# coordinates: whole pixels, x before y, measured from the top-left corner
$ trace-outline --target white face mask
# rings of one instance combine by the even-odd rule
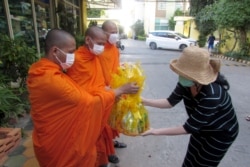
[[[75,58],[75,54],[73,53],[66,53],[60,49],[58,47],[59,52],[60,50],[65,56],[66,54],[66,59],[65,63],[61,62],[61,61],[56,55],[56,59],[60,62],[60,64],[63,70],[65,70],[71,67],[74,63]]]
[[[92,53],[96,55],[101,55],[99,54],[103,53],[104,49],[104,46],[102,45],[95,44],[92,39],[91,40],[93,44],[93,48],[89,48]]]
[[[118,40],[118,34],[111,34],[110,33],[109,38],[108,40],[110,44],[116,44],[116,43]]]

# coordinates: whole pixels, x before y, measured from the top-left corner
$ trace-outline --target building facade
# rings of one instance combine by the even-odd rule
[[[77,35],[77,34],[82,32],[82,25],[81,4],[80,0],[0,0],[0,33],[9,35],[12,38],[16,38],[20,37],[24,39],[28,45],[36,47],[38,53],[40,54],[43,50],[45,36],[51,28],[58,28],[63,29],[69,32],[73,35]]]
[[[160,1],[144,1],[145,5],[145,13],[144,22],[145,32],[146,34],[151,31],[158,30],[168,30],[169,28],[169,21],[170,19],[174,14],[177,9],[184,11],[188,10],[189,4],[187,0],[183,0],[183,2],[171,1],[164,0]]]

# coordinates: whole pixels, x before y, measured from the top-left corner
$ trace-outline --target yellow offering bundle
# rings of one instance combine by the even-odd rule
[[[118,69],[118,73],[114,75],[113,76],[111,83],[111,87],[113,88],[117,88],[129,82],[136,82],[137,84],[140,88],[139,92],[136,94],[127,94],[122,96],[115,104],[113,108],[112,112],[110,116],[109,121],[111,127],[126,135],[133,136],[139,135],[141,133],[149,129],[149,125],[148,112],[144,106],[142,105],[140,96],[144,83],[145,78],[142,72],[142,71],[141,67],[139,63],[134,64],[130,63],[125,63]]]

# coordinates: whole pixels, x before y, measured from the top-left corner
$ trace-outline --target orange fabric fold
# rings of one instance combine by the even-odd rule
[[[101,91],[96,91],[94,96],[89,94],[80,87],[70,78],[61,71],[59,66],[44,58],[41,59],[41,60],[31,66],[28,74],[27,83],[31,108],[31,115],[34,126],[33,134],[34,152],[41,167],[61,167],[65,166],[70,167],[94,167],[97,155],[96,150],[96,141],[98,140],[101,129],[101,123],[104,115],[103,104],[105,100]],[[114,98],[109,99],[109,96],[107,99],[112,101]]]
[[[96,55],[92,54],[85,45],[78,48],[78,49],[75,53],[75,62],[72,67],[68,69],[67,74],[84,89],[90,93],[94,95],[96,91],[101,91],[104,99],[106,96],[111,97],[109,101],[107,99],[103,104],[103,111],[101,112],[105,113],[103,116],[101,133],[100,134],[97,144],[97,150],[98,154],[97,159],[96,166],[105,165],[103,164],[108,164],[108,158],[107,158],[110,153],[106,151],[111,149],[112,153],[114,153],[114,149],[112,139],[105,133],[110,133],[110,128],[107,124],[108,119],[115,100],[114,99],[114,92],[112,91],[107,91],[105,88],[105,82],[100,62]]]

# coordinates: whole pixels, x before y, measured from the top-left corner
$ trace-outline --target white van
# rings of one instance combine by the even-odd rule
[[[193,39],[187,37],[177,32],[172,31],[158,30],[159,31],[155,31],[149,32],[148,38],[147,36],[146,41],[146,43],[150,48],[154,50],[158,48],[171,49],[183,50],[185,48],[192,45],[196,45],[197,41]]]

